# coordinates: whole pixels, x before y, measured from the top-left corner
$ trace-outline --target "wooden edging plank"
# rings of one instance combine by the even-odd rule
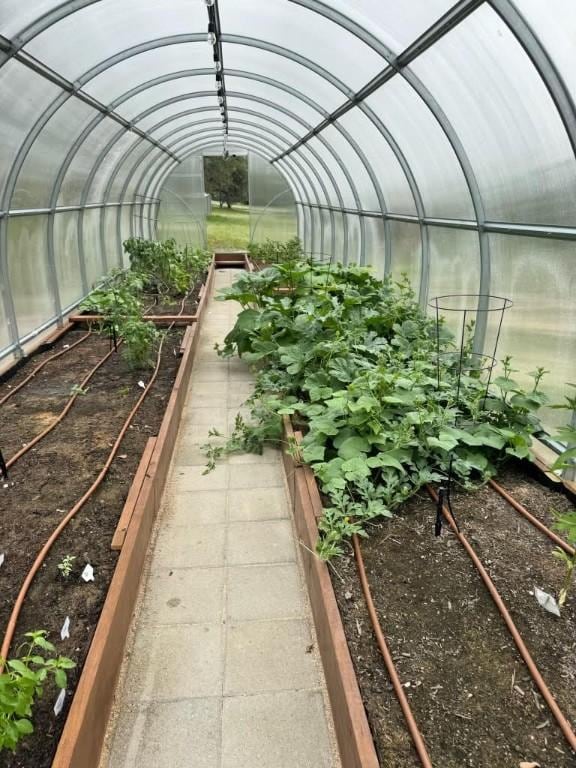
[[[156,441],[156,437],[150,437],[147,442],[131,486],[118,523],[112,539],[111,546],[111,550],[121,550],[139,496],[141,491],[148,468]]]
[[[166,481],[190,378],[204,313],[201,312],[196,323],[192,326],[158,435],[150,453],[150,458],[131,517],[113,576],[72,703],[53,763],[51,768],[97,768],[120,669],[124,656],[125,644],[140,585],[140,578],[147,554],[150,537]],[[212,262],[206,282],[204,296],[209,296],[213,280],[214,266]]]
[[[317,516],[321,507],[321,499],[316,482],[309,468],[297,465],[292,457],[284,452],[284,463],[292,499],[294,520],[300,541],[305,573],[312,610],[332,711],[337,739],[343,768],[378,768],[379,764],[345,634],[335,595],[326,563],[313,554],[318,536]],[[287,416],[284,420],[284,431],[286,439],[296,436]]]

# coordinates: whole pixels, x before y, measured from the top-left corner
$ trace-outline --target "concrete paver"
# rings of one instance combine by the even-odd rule
[[[253,377],[244,361],[219,359],[214,349],[234,323],[237,307],[211,300],[201,335],[152,553],[135,626],[134,642],[125,662],[101,768],[339,768],[323,676],[296,546],[280,453],[268,447],[262,455],[236,455],[224,458],[213,471],[204,475],[206,459],[200,446],[208,441],[208,430],[213,427],[229,435],[236,414],[253,390]],[[224,271],[216,273],[216,289],[230,284],[235,274]]]

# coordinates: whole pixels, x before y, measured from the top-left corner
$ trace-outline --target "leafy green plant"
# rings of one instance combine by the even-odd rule
[[[248,251],[252,260],[258,263],[271,265],[296,261],[302,258],[302,246],[299,239],[296,237],[285,242],[275,241],[268,239],[262,243],[257,243],[251,242],[248,246]]]
[[[139,276],[148,292],[156,293],[161,296],[183,296],[206,270],[211,258],[208,252],[187,247],[181,249],[173,238],[160,242],[134,238],[130,238],[124,242],[124,247],[130,258],[131,271]]]
[[[76,663],[65,657],[60,656],[54,657],[55,648],[46,638],[46,632],[42,630],[25,633],[27,640],[17,651],[16,657],[7,661],[0,658],[0,665],[5,669],[0,675],[0,751],[7,750],[15,751],[21,739],[33,732],[32,716],[35,702],[42,697],[46,682],[51,678],[59,689],[65,688],[67,683],[66,670],[74,668]],[[44,653],[53,655],[45,658]]]
[[[576,569],[576,553],[572,555],[568,553],[562,547],[556,547],[551,554],[565,566],[565,576],[563,584],[559,592],[558,603],[562,607],[565,603],[572,584],[574,573]],[[563,534],[566,541],[574,549],[576,549],[576,511],[564,514],[555,513],[556,521],[554,527],[558,532]]]
[[[65,555],[57,566],[58,569],[63,578],[67,579],[71,575],[73,568],[74,563],[76,556],[69,555]]]
[[[155,342],[160,338],[160,333],[152,322],[143,320],[137,317],[125,318],[119,328],[119,333],[124,342],[122,353],[131,368],[138,369],[151,366],[153,364],[152,357],[152,352]]]
[[[438,351],[435,322],[420,310],[408,281],[378,280],[365,268],[310,263],[290,260],[254,273],[243,273],[220,298],[239,302],[243,308],[219,352],[223,357],[237,354],[258,368],[249,424],[239,419],[228,444],[212,454],[212,465],[222,453],[243,450],[259,452],[265,444],[281,441],[281,417],[289,414],[305,434],[300,448],[303,460],[311,466],[327,501],[317,550],[324,558],[339,554],[350,533],[363,531],[373,518],[387,516],[426,483],[443,480],[451,464],[457,483],[470,488],[495,474],[498,464],[508,457],[528,457],[532,435],[540,429],[537,411],[547,400],[539,388],[544,371],[540,369],[533,373],[534,387],[526,393],[514,379],[510,358],[503,360],[503,371],[488,394],[482,370],[467,369],[459,378],[460,351],[442,323]],[[277,288],[289,284],[291,293],[282,295]],[[472,326],[468,330],[468,344],[471,352]]]
[[[573,396],[567,395],[564,403],[551,405],[555,409],[568,410],[572,415],[572,423],[559,429],[556,438],[567,446],[557,459],[552,466],[552,470],[562,470],[573,469],[576,465],[576,391]],[[576,384],[570,383],[567,385],[576,389]]]

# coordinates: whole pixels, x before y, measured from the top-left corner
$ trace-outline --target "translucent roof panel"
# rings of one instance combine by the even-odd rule
[[[10,38],[21,32],[39,17],[50,11],[61,4],[61,0],[37,0],[25,2],[22,0],[0,0],[0,34]]]
[[[207,69],[213,72],[212,48],[203,40],[196,43],[184,43],[162,46],[130,57],[109,68],[89,81],[83,86],[83,90],[107,104],[120,97],[128,91],[151,79],[177,72]],[[212,78],[212,88],[215,83]]]
[[[218,108],[218,104],[213,77],[203,76],[199,77],[190,77],[178,78],[146,89],[124,102],[116,108],[116,112],[129,120],[137,119],[141,114],[156,104],[186,96],[195,102],[195,107],[211,107]]]
[[[281,0],[243,0],[220,0],[219,5],[222,31],[226,35],[248,35],[253,38],[262,39],[279,46],[286,47],[326,68],[353,90],[358,90],[384,67],[382,58],[363,43],[355,36],[321,16],[301,6]]]
[[[285,56],[252,46],[229,43],[225,43],[224,48],[225,69],[232,75],[236,70],[261,74],[273,80],[288,84],[304,93],[326,111],[332,111],[341,105],[345,99],[345,93],[323,77],[303,65]]]
[[[442,129],[428,107],[404,79],[395,76],[366,100],[367,105],[372,108],[389,130],[404,154],[412,170],[422,197],[426,215],[453,218],[473,218],[474,214],[468,187],[454,151]]]
[[[336,0],[331,0],[330,7],[362,26],[380,39],[390,48],[397,53],[412,42],[454,5],[455,0],[412,0],[401,2],[397,0]]]
[[[199,0],[163,0],[160,9],[157,0],[124,0],[120,3],[115,0],[101,0],[81,9],[63,19],[37,36],[26,46],[26,50],[69,79],[74,80],[104,60],[130,47],[162,37],[179,35],[192,32],[204,33],[207,25],[206,6]]]
[[[454,126],[472,162],[484,199],[487,217],[492,220],[534,224],[573,224],[576,201],[576,162],[563,125],[546,88],[529,59],[505,23],[489,7],[481,6],[476,12],[448,34],[414,63],[413,68],[437,98]]]
[[[361,208],[365,210],[380,210],[380,207],[375,187],[369,176],[365,166],[361,158],[352,145],[334,126],[329,126],[321,134],[344,163],[352,176],[359,195]]]
[[[202,111],[208,114],[212,111],[215,114],[219,114],[217,107],[203,107],[197,103],[198,99],[192,99],[188,97],[184,97],[174,102],[161,105],[155,105],[145,117],[140,117],[135,121],[140,129],[146,130],[164,120],[166,120],[185,111],[194,110]]]
[[[226,87],[227,93],[241,92],[262,98],[280,105],[292,112],[299,115],[302,119],[314,125],[320,122],[323,118],[324,114],[314,107],[287,91],[269,84],[250,79],[227,75],[226,80]]]
[[[233,92],[227,92],[227,103],[232,108],[237,107],[254,110],[260,113],[262,121],[265,123],[267,115],[275,120],[285,124],[300,136],[304,136],[311,126],[308,124],[303,125],[301,120],[298,115],[292,116],[287,115],[282,109],[282,105],[274,106],[265,105],[250,98],[249,92],[245,93]]]

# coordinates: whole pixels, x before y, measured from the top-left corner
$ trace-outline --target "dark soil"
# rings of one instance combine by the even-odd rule
[[[15,654],[25,631],[44,629],[60,653],[78,662],[70,674],[65,709],[57,718],[52,710],[59,691],[51,684],[46,686],[44,697],[34,712],[35,733],[23,741],[15,755],[1,754],[1,768],[48,768],[51,764],[77,681],[80,675],[117,560],[117,553],[110,549],[111,540],[147,439],[158,432],[179,364],[177,354],[184,328],[173,329],[165,341],[158,378],[134,419],[107,476],[94,496],[70,523],[53,548],[31,588],[20,617],[11,655]],[[0,483],[0,551],[6,555],[0,571],[0,629],[4,630],[15,598],[32,561],[53,529],[95,480],[129,412],[143,391],[137,382],[148,382],[153,369],[131,372],[120,354],[112,356],[94,377],[62,422],[10,469],[9,483]],[[47,426],[62,409],[73,387],[108,349],[108,341],[95,336],[48,366],[1,408],[0,444],[7,459],[24,443]],[[44,356],[34,356],[14,377],[0,386],[0,397],[33,369]],[[56,567],[66,554],[76,558],[70,578],[64,579]],[[79,577],[87,562],[94,568],[95,581],[86,583]],[[70,619],[70,639],[60,640],[60,631],[67,615]],[[55,351],[78,338],[80,332],[72,331],[56,346]]]
[[[440,539],[434,536],[435,507],[425,494],[407,503],[399,517],[371,529],[370,538],[361,544],[374,601],[399,673],[435,768],[517,768],[522,761],[538,763],[542,768],[565,768],[576,765],[576,760],[530,676],[490,596],[459,541],[445,528]],[[563,568],[550,555],[553,545],[488,487],[476,492],[456,494],[452,503],[461,528],[488,569],[526,643],[565,715],[576,724],[576,597],[572,594],[558,619],[539,606],[533,594],[534,586],[556,595],[562,582]],[[353,557],[341,557],[331,575],[382,768],[416,768],[419,764],[370,627]],[[545,488],[516,467],[501,472],[500,483],[546,523],[552,519],[551,511],[572,508],[564,495]]]

